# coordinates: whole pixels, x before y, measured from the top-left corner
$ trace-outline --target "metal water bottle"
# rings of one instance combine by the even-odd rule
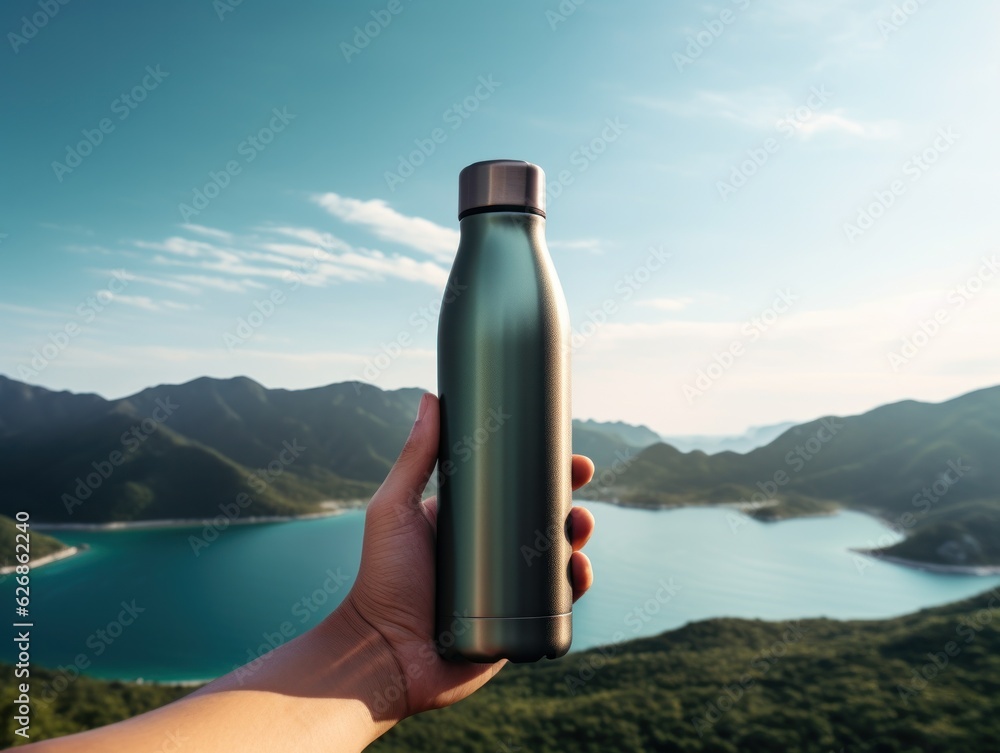
[[[441,413],[436,599],[437,641],[443,656],[481,662],[500,660],[529,661],[565,655],[572,640],[572,593],[568,520],[571,504],[571,431],[569,325],[566,303],[545,242],[545,177],[541,167],[524,161],[497,160],[475,163],[462,170],[459,177],[460,242],[442,304],[438,333],[438,372]]]

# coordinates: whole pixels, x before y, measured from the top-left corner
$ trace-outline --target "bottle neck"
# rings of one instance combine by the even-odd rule
[[[526,232],[539,233],[544,233],[545,225],[545,216],[525,211],[521,207],[513,211],[504,210],[483,212],[467,214],[460,219],[460,232],[470,232],[480,233],[491,228],[502,228],[508,231],[515,227],[522,227]]]

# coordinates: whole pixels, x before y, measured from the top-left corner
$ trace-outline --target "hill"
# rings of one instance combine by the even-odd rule
[[[17,544],[24,542],[15,537],[23,532],[17,528],[15,520],[0,514],[0,569],[18,564],[15,555],[24,551],[17,549]],[[30,553],[31,561],[35,561],[68,548],[65,544],[55,538],[42,534],[36,530],[32,530],[29,524],[30,544]]]
[[[422,389],[383,390],[354,381],[301,391],[270,390],[247,378],[219,379],[202,378],[180,385],[160,385],[112,402],[95,395],[51,391],[0,377],[0,452],[7,461],[0,469],[0,513],[12,514],[19,509],[30,509],[34,520],[54,523],[94,523],[179,518],[212,518],[243,493],[254,501],[245,507],[247,515],[291,515],[315,512],[319,501],[366,499],[383,479],[407,437]],[[623,424],[574,425],[574,442],[599,462],[611,464],[630,444],[621,434],[656,441],[652,431]]]
[[[788,421],[772,425],[751,427],[741,435],[664,435],[660,441],[671,445],[683,452],[689,452],[693,450],[700,450],[708,454],[714,454],[725,451],[745,453],[769,443],[786,431],[797,424]]]
[[[767,445],[742,455],[730,452],[708,455],[697,451],[684,454],[664,443],[647,448],[617,477],[610,491],[624,504],[660,506],[730,502],[739,504],[744,511],[766,520],[826,512],[841,506],[877,514],[908,539],[884,552],[935,564],[961,566],[1000,565],[1000,434],[1000,387],[993,387],[938,404],[904,401],[850,417],[827,417],[791,428]]]
[[[672,632],[572,654],[555,662],[508,666],[487,687],[455,706],[405,720],[370,748],[374,751],[487,751],[579,751],[583,753],[648,751],[746,753],[862,753],[993,753],[1000,729],[1000,592],[995,591],[961,602],[886,621],[805,620],[789,622],[719,619],[693,623]],[[191,690],[79,678],[51,704],[39,708],[32,728],[37,740],[98,726],[161,705]],[[0,666],[0,700],[9,705],[14,696],[11,668]],[[12,720],[7,716],[0,727],[0,745],[12,744]],[[33,667],[33,677],[40,689],[54,677],[49,671]]]
[[[181,518],[209,518],[220,514],[219,505],[249,494],[252,504],[241,505],[248,515],[286,515],[317,511],[320,500],[366,498],[380,483],[406,438],[421,390],[385,392],[367,385],[348,383],[301,391],[269,390],[248,379],[200,379],[181,385],[161,385],[120,400],[108,401],[96,396],[53,392],[0,377],[0,451],[7,461],[0,470],[0,514],[28,507],[35,521],[76,523]]]

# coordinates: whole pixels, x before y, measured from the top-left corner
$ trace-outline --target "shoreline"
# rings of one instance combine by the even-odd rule
[[[686,509],[734,509],[749,518],[765,524],[780,523],[790,520],[831,517],[845,511],[854,511],[873,518],[892,529],[891,521],[870,510],[839,507],[832,510],[780,518],[762,519],[743,509],[740,502],[682,504],[670,503],[654,506],[629,504],[616,497],[604,500],[573,498],[574,503],[602,503],[629,509],[651,511],[666,511]],[[40,530],[119,531],[164,528],[180,528],[213,525],[220,516],[213,518],[198,518],[158,519],[101,523],[33,523],[34,527]],[[907,568],[942,574],[977,576],[1000,575],[1000,565],[950,565],[913,560],[880,553],[876,550],[849,548],[850,551]],[[329,509],[298,515],[266,516],[250,516],[228,519],[228,525],[255,525],[327,518],[362,509],[366,500],[326,500],[320,503]],[[31,568],[40,567],[78,554],[85,550],[85,546],[69,548],[32,562]],[[13,572],[16,566],[0,567],[0,576]],[[756,509],[766,508],[774,505],[765,505]],[[197,684],[201,681],[188,681]]]
[[[938,563],[931,563],[908,559],[891,555],[881,554],[878,550],[850,549],[850,551],[867,556],[877,561],[881,560],[897,565],[914,569],[941,574],[976,576],[989,576],[1000,575],[1000,565],[949,565]]]
[[[229,525],[250,525],[298,521],[331,517],[362,509],[362,506],[351,501],[344,501],[340,507],[315,512],[296,515],[268,516],[243,516],[231,518],[222,515],[211,518],[193,518],[155,519],[132,521],[115,521],[104,523],[32,523],[33,527],[47,531],[71,530],[96,531],[109,531],[181,527],[192,527],[214,525],[220,516],[225,518]]]
[[[573,502],[604,502],[618,507],[641,510],[663,511],[700,508],[705,509],[727,509],[734,510],[755,521],[765,524],[774,524],[795,520],[804,520],[813,518],[832,517],[844,512],[855,512],[872,518],[880,522],[893,532],[897,531],[895,522],[872,509],[847,507],[840,504],[833,509],[809,514],[775,518],[760,518],[753,514],[757,510],[776,506],[776,501],[758,506],[753,510],[746,510],[741,502],[702,503],[690,504],[665,503],[659,506],[648,506],[631,504],[616,498],[609,500],[574,499]],[[876,550],[849,548],[848,551],[903,567],[940,574],[984,577],[1000,575],[1000,564],[992,565],[951,565],[919,561],[880,553]]]
[[[66,559],[80,553],[86,549],[86,547],[69,546],[58,551],[35,560],[30,560],[28,566],[30,571],[48,564]],[[9,565],[0,568],[0,575],[6,575],[15,572],[17,565]]]

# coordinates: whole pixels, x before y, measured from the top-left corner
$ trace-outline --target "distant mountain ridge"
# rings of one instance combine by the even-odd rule
[[[623,504],[654,506],[737,502],[743,511],[764,519],[827,512],[842,506],[873,513],[887,520],[906,540],[887,548],[889,541],[873,542],[870,547],[896,557],[950,566],[1000,565],[1000,387],[991,387],[935,404],[907,400],[851,417],[828,417],[793,427],[768,444],[745,454],[726,452],[710,455],[698,451],[683,453],[665,443],[648,447],[599,494],[617,496]]]
[[[407,436],[422,389],[383,391],[369,384],[351,382],[298,391],[268,389],[248,378],[198,379],[179,385],[160,385],[118,400],[35,387],[0,377],[0,515],[31,509],[33,522],[68,523],[215,518],[225,506],[243,516],[284,516],[318,512],[323,501],[365,500],[385,476]],[[903,401],[848,418],[828,417],[792,427],[766,445],[743,454],[684,452],[654,439],[651,429],[615,422],[573,421],[573,448],[592,457],[601,473],[582,496],[647,507],[701,504],[733,504],[746,513],[765,520],[829,512],[843,506],[879,515],[907,538],[903,542],[873,541],[867,546],[893,557],[948,566],[1000,566],[1000,389],[993,386],[938,404]]]
[[[180,385],[160,385],[119,400],[44,390],[0,377],[0,452],[6,461],[0,471],[0,513],[10,514],[27,506],[36,521],[73,523],[214,517],[241,492],[254,499],[245,509],[245,515],[292,515],[316,511],[320,500],[367,497],[380,482],[404,442],[422,391],[415,388],[385,392],[369,385],[349,382],[303,391],[269,390],[247,378],[221,380],[202,378]],[[285,444],[303,449],[290,454]]]
[[[789,429],[795,426],[795,422],[787,421],[771,425],[751,427],[739,435],[663,435],[659,440],[684,452],[699,450],[709,455],[727,451],[746,453],[768,444]]]
[[[248,517],[296,515],[319,511],[322,500],[366,500],[385,476],[407,437],[423,389],[414,388],[386,391],[365,383],[350,382],[303,390],[268,389],[248,378],[216,379],[204,377],[180,385],[160,385],[114,401],[95,395],[52,391],[0,376],[0,452],[6,461],[0,471],[0,513],[12,515],[19,509],[30,509],[36,521],[54,523],[94,523],[167,519],[205,519],[220,515],[220,506],[240,499],[239,513]],[[648,445],[658,439],[650,429],[619,423],[574,422],[574,444],[600,464],[610,464],[630,449],[638,437]]]

